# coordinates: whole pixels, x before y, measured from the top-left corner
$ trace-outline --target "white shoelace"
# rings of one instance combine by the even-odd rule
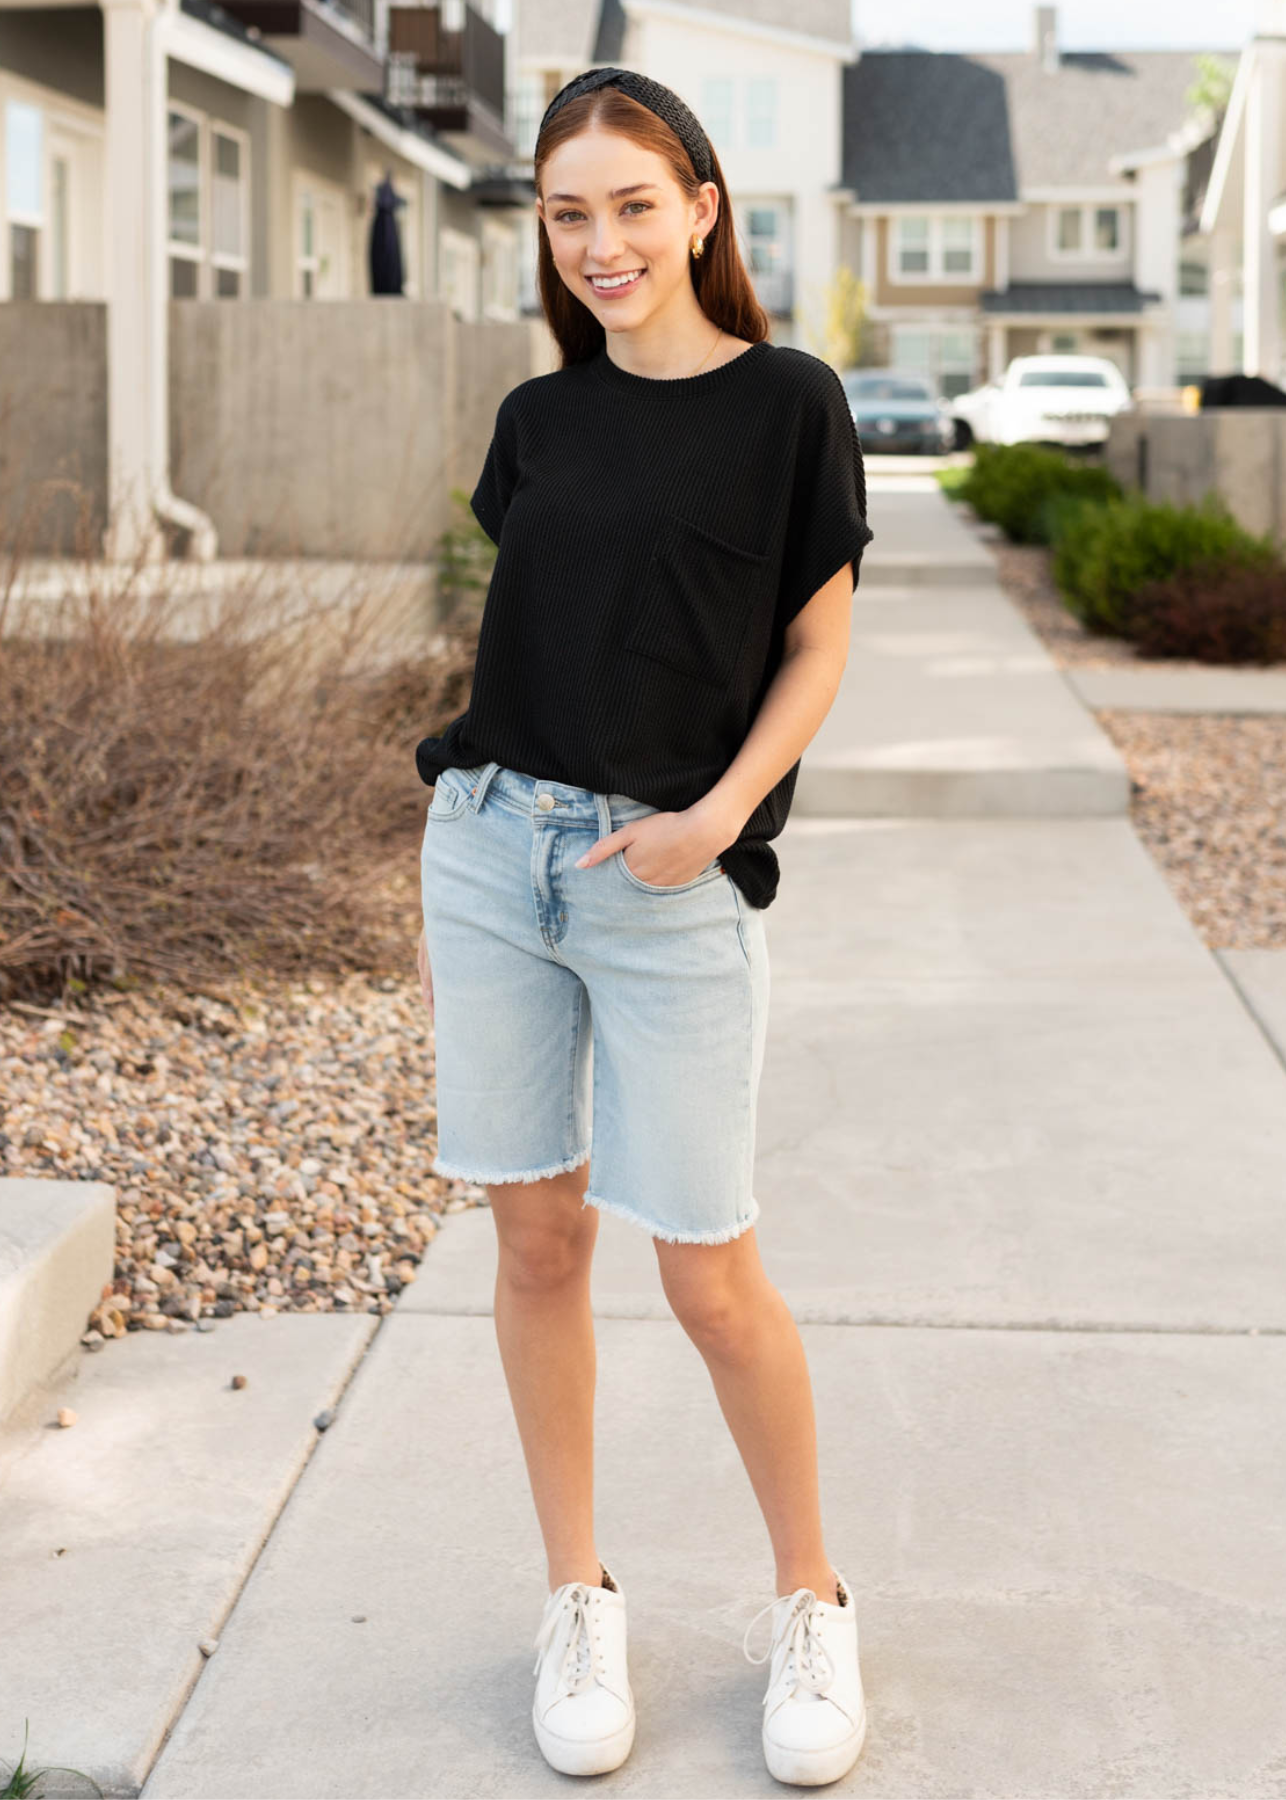
[[[575,1695],[587,1688],[597,1677],[597,1658],[590,1615],[591,1587],[586,1583],[576,1583],[569,1588],[561,1605],[549,1608],[534,1641],[537,1654],[532,1673],[538,1672],[543,1654],[566,1615],[572,1613],[559,1671],[559,1688]]]
[[[792,1681],[791,1693],[802,1685],[819,1694],[825,1693],[835,1676],[835,1667],[813,1624],[812,1608],[818,1599],[813,1590],[804,1587],[791,1596],[777,1596],[758,1612],[750,1622],[743,1636],[743,1653],[751,1663],[762,1664],[776,1648],[777,1654],[770,1672],[770,1680],[761,1704],[766,1704],[769,1695],[784,1676]],[[784,1606],[788,1610],[774,1622],[773,1636],[763,1656],[751,1655],[747,1641],[752,1629],[765,1612]]]

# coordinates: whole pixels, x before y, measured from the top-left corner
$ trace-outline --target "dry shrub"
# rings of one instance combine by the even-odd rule
[[[0,999],[62,999],[87,987],[163,980],[207,990],[231,979],[413,967],[413,941],[395,931],[383,877],[414,860],[428,795],[415,770],[414,745],[468,703],[478,607],[464,604],[423,658],[392,657],[386,602],[347,594],[329,605],[299,594],[264,597],[264,577],[213,603],[198,593],[199,566],[136,567],[118,582],[115,565],[83,561],[66,565],[68,580],[51,600],[0,588]]]
[[[1123,622],[1126,635],[1143,657],[1188,658],[1215,664],[1271,664],[1286,661],[1286,568],[1279,564],[1258,565],[1219,561],[1203,561],[1143,585],[1130,597]]]

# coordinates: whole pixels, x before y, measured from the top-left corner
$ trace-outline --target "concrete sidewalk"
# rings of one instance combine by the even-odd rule
[[[1129,810],[1129,776],[1114,745],[1069,686],[1026,621],[1000,589],[991,553],[926,478],[903,477],[877,491],[878,536],[866,554],[854,607],[850,653],[841,690],[802,760],[792,817],[813,815],[909,817],[1119,815]]]
[[[999,747],[992,763],[962,751],[968,809],[895,816],[800,809],[782,837],[783,888],[767,916],[773,987],[756,1172],[763,1260],[800,1321],[815,1381],[828,1550],[856,1590],[871,1727],[861,1760],[831,1791],[908,1800],[1286,1796],[1286,1472],[1279,1452],[1286,1376],[1286,1015],[1276,961],[1206,951],[1119,808],[1097,805],[1118,771],[1035,643],[1020,634],[1022,669],[961,676],[956,721],[929,749],[950,778],[949,737]],[[284,1367],[278,1444],[233,1462],[242,1546],[212,1557],[173,1523],[183,1583],[122,1583],[104,1656],[157,1630],[171,1643],[220,1640],[178,1700],[147,1657],[104,1705],[72,1706],[53,1675],[88,1577],[24,1536],[19,1568],[0,1562],[0,1611],[25,1599],[23,1643],[0,1643],[0,1695],[48,1728],[38,1759],[100,1771],[150,1768],[146,1800],[284,1796],[531,1796],[568,1790],[541,1759],[530,1730],[532,1641],[545,1591],[543,1553],[490,1319],[495,1229],[484,1208],[454,1216],[369,1349],[332,1335],[320,1361],[332,1390],[352,1366],[335,1421],[303,1460],[297,1444],[318,1396]],[[742,1659],[741,1632],[774,1590],[767,1534],[699,1357],[665,1306],[648,1237],[604,1214],[597,1257],[599,1549],[628,1592],[639,1736],[613,1792],[722,1800],[783,1791],[763,1768],[758,1738],[764,1671]],[[1009,603],[980,576],[943,581],[958,556],[936,487],[901,479],[870,494],[897,580],[871,545],[858,602],[864,641],[900,637],[882,670],[884,718],[896,725],[943,676],[941,625],[910,596],[929,593],[1000,637]],[[849,690],[871,679],[856,645],[825,749],[832,768],[874,765],[880,747]],[[1084,777],[1076,808],[1013,809],[1010,770]],[[186,1431],[185,1480],[218,1486],[228,1424],[207,1418]],[[58,1437],[61,1542],[72,1542],[82,1481],[72,1432]],[[236,1353],[348,1321],[246,1320]],[[89,1414],[111,1347],[82,1370],[78,1405]],[[139,1442],[126,1431],[115,1476],[120,1510]],[[166,1343],[171,1360],[208,1355],[213,1336]],[[1038,690],[1060,694],[1058,761]],[[0,1462],[0,1505],[22,1457]],[[77,1664],[81,1693],[109,1679]]]

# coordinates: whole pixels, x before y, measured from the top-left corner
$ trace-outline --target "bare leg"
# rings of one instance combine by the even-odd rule
[[[598,1210],[580,1205],[590,1172],[588,1161],[576,1170],[530,1183],[493,1184],[488,1186],[499,1249],[494,1304],[496,1334],[546,1551],[550,1592],[568,1580],[602,1581],[593,1528],[593,1412],[596,1375],[596,1350],[590,1302],[589,1276],[598,1226]]]
[[[723,1414],[737,1445],[765,1519],[774,1552],[778,1594],[808,1585],[826,1602],[839,1601],[834,1571],[824,1548],[820,1516],[815,1417],[811,1382],[803,1344],[788,1306],[763,1269],[753,1227],[726,1243],[710,1245],[654,1240],[664,1291],[677,1318],[704,1358]]]

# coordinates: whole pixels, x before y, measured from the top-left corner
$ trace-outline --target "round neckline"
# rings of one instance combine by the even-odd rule
[[[756,354],[771,347],[770,340],[763,338],[716,367],[683,377],[649,377],[622,369],[609,357],[605,341],[591,361],[591,367],[600,380],[623,391],[638,393],[658,393],[671,390],[686,393],[699,386],[717,385],[721,378],[726,378],[743,362],[757,360]]]

